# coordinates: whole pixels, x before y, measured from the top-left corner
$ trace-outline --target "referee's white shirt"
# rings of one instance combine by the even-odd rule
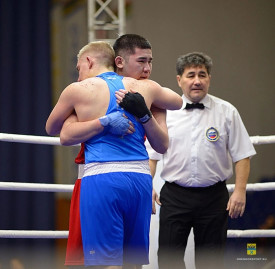
[[[185,110],[186,102],[191,103],[183,94],[183,105],[181,109],[173,111],[167,111],[167,123],[169,138],[169,147],[166,153],[162,155],[154,151],[146,140],[146,146],[150,159],[157,160],[163,159],[163,169],[160,176],[166,181],[170,182],[174,182],[181,186],[192,187],[205,187],[230,178],[233,174],[233,167],[232,160],[234,163],[240,160],[255,155],[256,153],[245,127],[237,110],[233,105],[217,97],[207,94],[201,102],[205,105],[205,109],[195,109]]]

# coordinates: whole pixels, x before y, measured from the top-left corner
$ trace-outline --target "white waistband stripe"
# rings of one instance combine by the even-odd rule
[[[114,172],[133,172],[137,173],[150,174],[149,161],[147,160],[143,160],[141,161],[118,162],[110,162],[98,163],[100,162],[85,164],[83,177],[99,174]]]

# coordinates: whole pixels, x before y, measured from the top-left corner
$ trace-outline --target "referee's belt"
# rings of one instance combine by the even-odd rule
[[[224,186],[226,185],[226,181],[224,180],[225,181],[220,181],[212,185],[203,187],[195,187],[189,186],[191,187],[182,186],[176,183],[172,182],[171,183],[166,181],[166,183],[164,184],[166,184],[177,187],[177,188],[189,190],[204,190],[208,189],[207,190],[216,188],[224,185]]]

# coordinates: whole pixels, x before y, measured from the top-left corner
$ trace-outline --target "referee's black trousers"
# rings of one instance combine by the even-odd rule
[[[220,182],[209,187],[203,187],[196,188],[182,187],[174,183],[170,183],[166,182],[162,188],[160,194],[160,200],[162,204],[160,211],[160,221],[158,257],[159,269],[180,269],[185,268],[183,260],[188,238],[191,228],[193,227],[195,246],[195,257],[196,269],[219,269],[223,268],[224,249],[227,236],[228,213],[226,209],[229,196],[225,182]]]

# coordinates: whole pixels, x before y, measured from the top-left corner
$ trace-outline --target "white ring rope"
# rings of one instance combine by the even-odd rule
[[[275,237],[275,229],[263,230],[265,229],[251,229],[249,230],[228,230],[227,233],[227,237],[230,238],[250,238],[267,237]]]
[[[30,183],[10,182],[0,182],[0,190],[4,190],[21,191],[29,191],[48,192],[72,192],[73,190],[74,185],[70,184],[56,184],[36,183]]]
[[[250,139],[251,141],[254,145],[267,144],[275,143],[275,135],[272,135],[268,136],[250,136]]]
[[[275,190],[275,182],[265,182],[263,183],[251,183],[247,184],[246,191],[262,191]],[[233,192],[235,185],[236,184],[227,184],[227,187],[229,192]]]
[[[50,231],[42,230],[44,231],[32,230],[0,230],[0,238],[31,238],[36,239],[34,238],[45,239],[64,239],[68,238],[68,231]],[[254,229],[254,230],[250,229],[252,230],[228,230],[227,233],[227,237],[230,238],[248,238],[269,237],[275,237],[275,229],[265,230],[264,229],[258,230]]]
[[[58,184],[36,183],[31,183],[11,182],[0,182],[0,190],[24,191],[28,191],[49,192],[72,192],[75,185],[71,184]],[[247,186],[246,190],[249,191],[262,191],[275,190],[275,182],[266,182],[264,183],[251,183],[247,184]],[[235,184],[227,184],[227,187],[229,192],[233,192]]]
[[[33,183],[4,182],[0,182],[0,190],[25,191],[54,192],[72,192],[74,185],[70,184],[55,184]],[[60,239],[68,237],[68,231],[57,231],[11,230],[0,230],[0,238],[35,238]],[[52,137],[36,136],[12,134],[0,133],[0,141],[13,142],[37,144],[54,145],[61,145],[58,137]],[[266,230],[261,229],[257,230],[227,230],[227,238],[245,238],[268,237],[275,237],[275,229]],[[260,191],[275,190],[275,182],[268,182],[266,183],[261,183],[247,184],[247,191]],[[256,145],[275,143],[275,135],[271,135],[269,136],[254,136],[250,137],[252,143]],[[234,190],[234,184],[227,184],[227,187],[230,193]]]
[[[54,145],[61,145],[60,142],[60,138],[58,137],[37,136],[31,135],[24,135],[14,134],[0,133],[0,141],[11,142],[25,143],[34,144]],[[79,144],[77,144],[73,146],[79,146]]]
[[[55,145],[61,145],[59,137],[52,137],[40,136],[26,135],[10,134],[4,133],[0,133],[0,141],[11,142],[25,143],[36,144]]]
[[[61,145],[59,137],[38,136],[28,135],[11,134],[5,133],[0,133],[0,141],[13,142],[25,143],[38,144],[57,145]],[[251,142],[256,145],[263,144],[268,144],[275,143],[275,135],[272,135],[268,136],[250,136]],[[76,145],[77,146],[80,144]]]
[[[59,239],[68,238],[68,231],[49,231],[43,230],[45,231],[31,230],[0,230],[0,238],[32,238],[51,239]]]

